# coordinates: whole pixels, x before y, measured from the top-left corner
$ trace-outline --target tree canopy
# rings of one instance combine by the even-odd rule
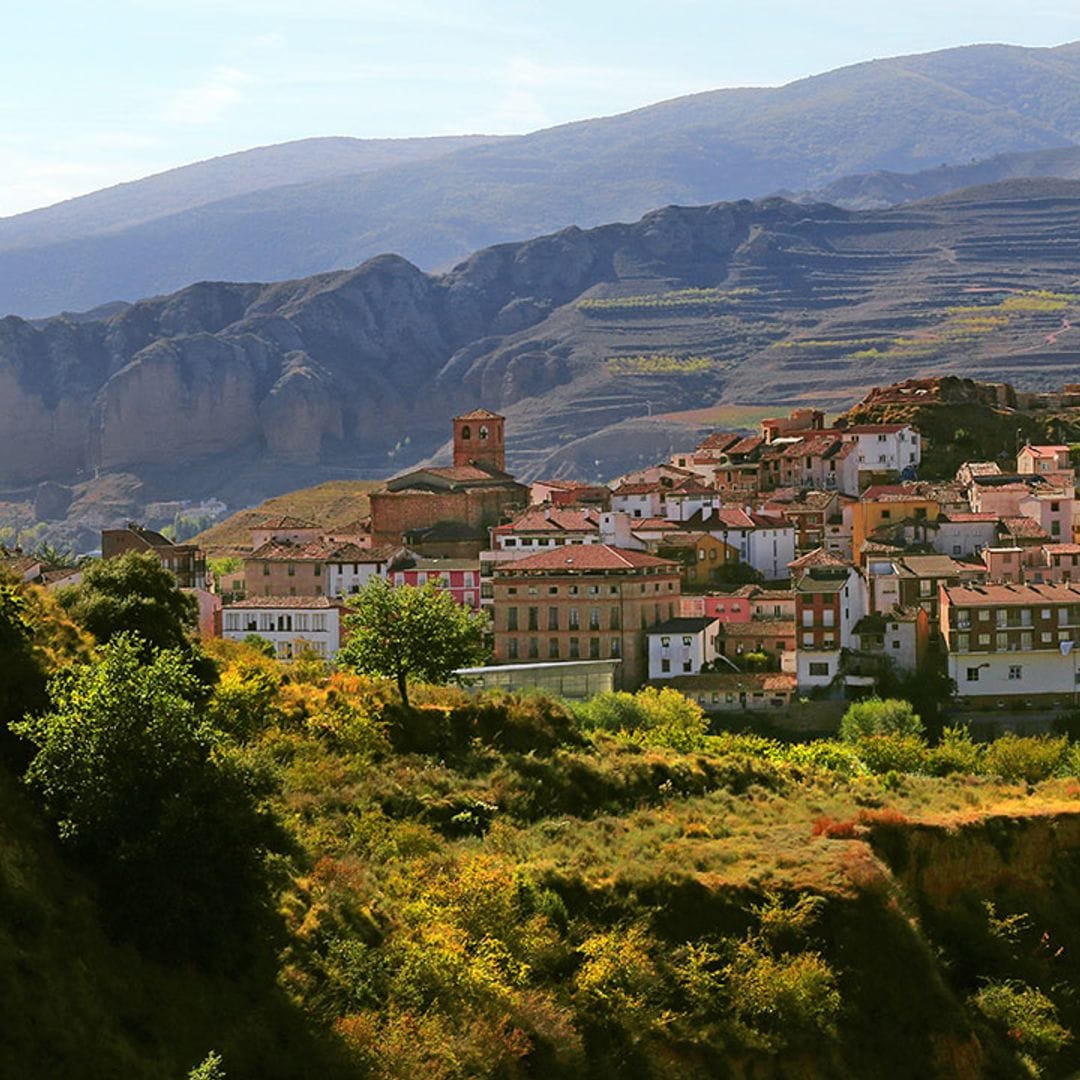
[[[155,556],[148,553],[132,552],[116,558],[98,561],[87,566],[81,584],[61,591],[61,601],[75,619],[104,644],[120,632],[137,633],[148,648],[185,648],[189,634],[197,624],[197,605],[194,599],[179,590],[174,577]]]
[[[37,748],[26,774],[63,840],[104,883],[114,914],[125,928],[166,948],[202,952],[208,940],[243,939],[252,912],[243,899],[257,900],[263,842],[270,836],[254,806],[251,779],[229,756],[220,733],[206,719],[204,688],[187,651],[157,650],[148,659],[144,644],[132,635],[120,634],[102,649],[99,663],[72,664],[49,680],[50,709],[12,725],[12,730]]]
[[[483,662],[489,655],[486,640],[489,624],[486,614],[473,612],[456,603],[450,593],[439,589],[432,582],[421,587],[394,586],[381,579],[375,579],[348,602],[353,611],[344,619],[349,637],[338,655],[338,663],[359,673],[395,678],[403,704],[408,704],[408,679],[438,683],[447,681],[455,669]]]
[[[862,737],[884,735],[921,736],[924,731],[923,724],[909,701],[893,698],[870,698],[852,704],[841,719],[840,730],[841,738],[847,742],[856,742]]]

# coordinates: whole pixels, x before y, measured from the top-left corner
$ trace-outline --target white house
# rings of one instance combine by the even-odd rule
[[[916,470],[921,460],[921,443],[919,434],[909,424],[886,424],[853,425],[842,430],[843,440],[857,442],[857,461],[860,472],[869,471],[875,472],[888,470],[902,472],[907,469]]]
[[[354,544],[345,544],[335,548],[329,553],[326,565],[326,589],[329,596],[346,596],[357,593],[376,577],[387,577],[394,565],[408,555],[407,549],[399,547],[362,548]]]
[[[650,680],[662,680],[681,675],[697,675],[704,664],[713,662],[718,657],[717,642],[720,624],[718,618],[702,617],[670,619],[647,630],[648,666],[648,676]]]
[[[342,619],[345,609],[343,605],[325,596],[251,597],[225,606],[222,610],[222,636],[227,639],[241,641],[252,633],[271,642],[279,659],[288,660],[308,650],[328,659],[337,653],[342,641]]]

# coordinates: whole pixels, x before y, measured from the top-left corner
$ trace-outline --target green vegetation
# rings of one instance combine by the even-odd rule
[[[698,374],[712,370],[718,366],[718,362],[711,356],[691,356],[683,357],[659,354],[638,355],[609,357],[606,362],[609,371],[617,375],[687,375]]]
[[[675,312],[693,314],[728,309],[739,304],[742,300],[759,294],[759,289],[748,287],[730,289],[710,288],[687,288],[652,294],[599,298],[588,298],[578,301],[577,306],[581,311],[593,316],[622,315],[647,315],[655,313],[669,314]]]
[[[403,702],[395,680],[309,662],[284,665],[245,644],[211,642],[199,661],[188,649],[152,649],[120,632],[95,652],[39,653],[34,642],[68,640],[70,621],[62,608],[41,609],[31,587],[3,593],[0,633],[49,686],[49,703],[14,725],[36,810],[0,769],[0,959],[15,978],[1,989],[0,1072],[13,1060],[29,1075],[450,1078],[792,1075],[837,1076],[1070,1075],[1079,1065],[1080,1004],[1068,990],[1080,971],[1080,880],[1073,868],[1080,845],[1080,751],[1063,736],[974,742],[964,728],[948,728],[934,744],[904,701],[863,702],[846,717],[843,738],[796,743],[711,730],[701,708],[669,688],[607,694],[572,705],[538,694],[480,693],[413,680]],[[389,609],[371,593],[373,625]],[[429,637],[429,596],[417,592]]]
[[[408,708],[408,682],[410,678],[433,682],[447,682],[455,669],[480,664],[490,655],[486,642],[489,626],[486,613],[472,612],[457,603],[449,592],[430,582],[419,588],[410,586],[395,587],[382,578],[376,578],[347,602],[352,610],[344,621],[349,637],[338,657],[340,665],[359,673],[389,676],[396,681],[402,704]]]

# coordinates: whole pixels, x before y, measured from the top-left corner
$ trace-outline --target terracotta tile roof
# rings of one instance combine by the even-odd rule
[[[723,451],[745,438],[745,436],[737,433],[723,432],[715,432],[702,441],[695,450],[699,451],[710,450]]]
[[[504,419],[504,417],[498,414],[484,408],[477,408],[467,413],[454,417],[454,420],[465,420],[472,421],[496,419]]]
[[[596,532],[599,527],[599,512],[591,508],[550,508],[533,506],[509,523],[495,527],[492,531],[495,535],[515,535],[519,533],[543,532],[548,533],[576,532],[589,533]]]
[[[939,521],[945,521],[951,523],[995,522],[999,519],[997,514],[986,512],[974,513],[976,512],[949,512],[939,517]]]
[[[727,637],[742,637],[793,636],[796,631],[795,619],[771,618],[761,618],[743,622],[727,622],[721,624],[721,633]]]
[[[729,455],[742,455],[749,454],[763,445],[764,441],[761,436],[757,435],[744,437],[734,444],[726,448],[725,453]]]
[[[1015,538],[1030,539],[1048,539],[1049,536],[1039,523],[1033,519],[1025,516],[1010,516],[1001,518],[1000,532]]]
[[[978,586],[968,585],[945,587],[944,592],[950,602],[955,605],[967,607],[1016,605],[1021,606],[1034,606],[1065,603],[1073,604],[1080,603],[1080,586],[1069,584],[987,584]]]
[[[1034,445],[1028,444],[1021,448],[1021,453],[1026,452],[1038,457],[1042,457],[1055,458],[1063,453],[1068,455],[1070,448],[1066,445]]]
[[[851,565],[849,561],[838,556],[824,548],[819,547],[788,563],[789,570],[807,570],[814,567],[838,567],[849,568]]]
[[[600,544],[566,545],[517,560],[495,565],[495,575],[511,575],[520,571],[551,570],[584,572],[604,570],[622,570],[644,568],[670,568],[672,572],[677,572],[679,564],[670,560],[661,559],[642,552]]]
[[[275,609],[280,608],[303,609],[322,609],[339,608],[345,606],[340,602],[325,596],[267,596],[246,598],[223,606],[223,612],[235,609]]]
[[[286,515],[265,519],[253,527],[255,530],[277,529],[287,530],[314,529],[320,528],[316,524],[306,520]]]
[[[299,543],[271,539],[244,557],[249,560],[292,562],[341,562],[370,563],[387,561],[403,549],[399,547],[387,546],[376,548],[364,548],[352,542],[340,542],[322,539]]]
[[[787,673],[704,673],[696,675],[680,675],[673,678],[663,680],[662,685],[669,686],[691,693],[695,690],[725,692],[736,692],[760,690],[777,693],[790,693],[795,691],[797,683],[796,675]]]
[[[841,433],[858,434],[894,434],[912,428],[911,423],[886,423],[884,424],[865,424],[853,425],[840,429]]]
[[[1043,545],[1043,550],[1050,554],[1080,554],[1080,544],[1072,543],[1059,543],[1055,544],[1047,544]]]
[[[909,484],[883,485],[873,485],[867,488],[861,495],[861,501],[891,502],[896,501],[927,501],[930,497],[913,483]]]

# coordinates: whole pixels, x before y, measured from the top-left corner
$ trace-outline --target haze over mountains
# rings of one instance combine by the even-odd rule
[[[842,406],[869,386],[928,371],[981,376],[1036,388],[1074,380],[1077,352],[1071,320],[1079,312],[1080,182],[1042,179],[1006,182],[883,211],[855,212],[776,199],[654,211],[635,224],[576,229],[478,251],[448,275],[428,275],[398,256],[382,256],[354,269],[271,285],[204,283],[94,319],[0,320],[0,429],[5,432],[0,488],[123,472],[152,480],[157,494],[222,494],[240,475],[250,497],[332,475],[378,475],[438,449],[454,411],[479,403],[508,413],[510,465],[522,474],[616,475],[651,450],[641,439],[659,415],[725,402],[776,407],[787,401]]]
[[[488,244],[532,236],[566,226],[634,219],[653,207],[762,196],[773,190],[812,191],[855,173],[912,171],[1015,153],[1075,146],[1080,139],[1080,43],[1045,49],[984,45],[864,63],[775,88],[722,90],[677,99],[627,113],[499,140],[309,140],[218,159],[0,221],[0,311],[39,316],[170,291],[199,279],[274,280],[351,266],[381,252],[396,252],[427,270],[447,265]],[[1054,158],[1034,158],[1031,169],[1060,167]],[[891,199],[880,180],[875,200]]]

